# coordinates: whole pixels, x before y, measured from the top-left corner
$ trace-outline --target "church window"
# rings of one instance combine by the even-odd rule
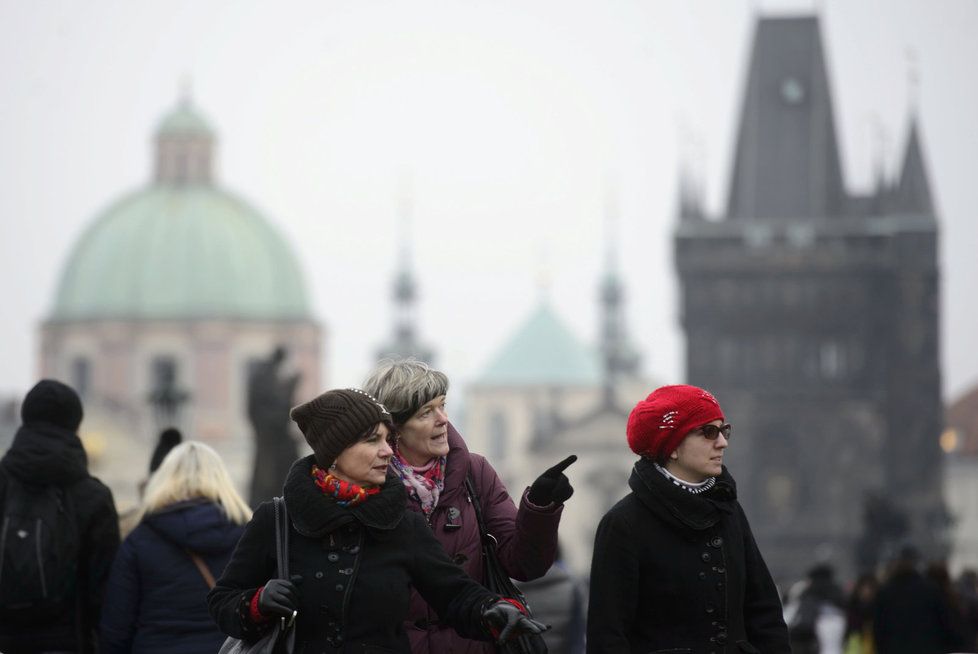
[[[91,380],[91,363],[87,357],[79,356],[72,359],[70,366],[70,375],[71,385],[83,400],[89,395]]]
[[[499,410],[494,410],[491,414],[489,420],[489,448],[488,446],[489,459],[494,462],[504,461],[508,448],[508,438],[507,421],[503,412]]]
[[[151,362],[150,373],[150,387],[152,391],[174,388],[178,375],[178,364],[174,357],[165,355],[161,355],[153,358]]]

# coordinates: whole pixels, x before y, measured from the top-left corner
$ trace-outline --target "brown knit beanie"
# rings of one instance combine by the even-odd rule
[[[357,389],[337,389],[328,391],[308,402],[295,407],[291,410],[290,415],[304,435],[305,439],[314,452],[317,463],[323,469],[333,464],[341,452],[355,443],[369,429],[382,421],[392,427],[392,418],[387,409],[364,391]]]

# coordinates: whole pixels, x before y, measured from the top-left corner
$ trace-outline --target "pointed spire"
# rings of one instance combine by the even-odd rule
[[[901,213],[932,214],[934,210],[918,125],[917,115],[912,115],[902,167],[896,187],[892,203],[892,210]]]
[[[613,406],[615,402],[615,390],[621,378],[634,374],[638,365],[638,357],[628,340],[625,327],[624,310],[624,289],[618,271],[618,231],[619,213],[617,190],[610,185],[606,192],[605,215],[606,267],[599,289],[599,300],[601,308],[600,345],[603,376],[604,402],[609,406]]]
[[[420,342],[418,336],[416,311],[417,287],[411,264],[411,224],[413,216],[413,184],[409,174],[401,180],[397,201],[398,206],[399,248],[397,269],[394,275],[392,287],[392,299],[394,311],[392,342],[378,350],[377,359],[411,357],[433,364],[434,351]]]

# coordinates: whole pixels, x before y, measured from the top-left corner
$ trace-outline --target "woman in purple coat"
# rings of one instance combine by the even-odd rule
[[[577,459],[573,455],[542,474],[522,495],[518,509],[496,472],[485,458],[468,450],[462,437],[449,422],[445,403],[449,384],[446,375],[416,360],[384,361],[365,382],[364,390],[374,396],[390,410],[398,434],[391,466],[408,490],[407,508],[421,514],[451,558],[479,583],[484,582],[481,537],[475,512],[465,487],[466,477],[470,477],[479,496],[487,527],[498,541],[499,558],[504,569],[514,579],[526,581],[543,576],[553,563],[556,552],[558,527],[563,504],[574,492],[563,470]],[[437,615],[416,593],[412,593],[410,613],[405,625],[413,654],[480,654],[495,651],[491,643],[465,639],[439,620]]]

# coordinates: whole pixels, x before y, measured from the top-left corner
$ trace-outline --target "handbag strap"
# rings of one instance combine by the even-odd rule
[[[481,538],[484,543],[490,538],[495,544],[495,538],[489,532],[482,512],[481,499],[478,494],[470,474],[466,474],[465,485],[471,499],[475,511]]]
[[[276,554],[277,574],[278,578],[289,580],[288,547],[289,534],[288,519],[286,505],[282,497],[273,497],[273,504],[275,519],[276,541]]]
[[[197,568],[210,590],[215,587],[216,583],[214,576],[201,557],[196,553],[189,550],[185,550]]]

